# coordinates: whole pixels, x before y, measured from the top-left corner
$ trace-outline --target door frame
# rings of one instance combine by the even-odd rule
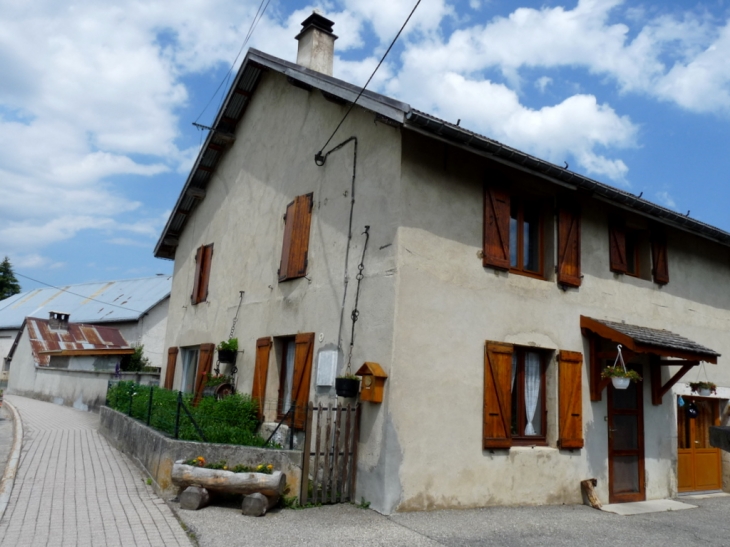
[[[697,492],[711,490],[721,490],[723,479],[721,449],[709,447],[699,449],[695,448],[697,429],[697,419],[689,419],[688,424],[690,428],[689,433],[689,448],[679,448],[679,424],[677,424],[678,433],[677,456],[677,488],[679,493],[692,492]],[[697,457],[700,451],[705,451],[705,454],[710,453],[716,453],[718,473],[718,482],[714,488],[710,487],[697,487],[696,482]],[[683,454],[687,456],[691,459],[692,482],[692,486],[688,487],[679,487],[679,474],[680,458]],[[712,421],[712,425],[719,425],[720,421],[720,409],[719,399],[690,396],[682,396],[687,403],[701,401],[710,403],[713,412]],[[678,408],[678,420],[685,412],[684,408]]]
[[[644,415],[643,411],[644,401],[643,384],[638,382],[634,384],[636,388],[637,406],[636,410],[613,409],[613,401],[615,389],[612,384],[608,384],[607,411],[607,448],[609,487],[609,503],[617,503],[646,501],[645,472],[644,429]],[[632,493],[614,493],[614,456],[638,455],[638,479],[639,491]],[[637,415],[637,450],[612,450],[613,419],[614,415]],[[629,368],[640,368],[640,365],[628,365]]]

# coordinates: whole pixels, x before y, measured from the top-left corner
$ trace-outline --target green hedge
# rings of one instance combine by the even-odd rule
[[[257,405],[249,396],[234,394],[219,400],[214,397],[203,397],[196,407],[192,405],[193,394],[183,394],[183,402],[202,431],[207,442],[263,447],[266,441],[254,433],[258,426]],[[152,427],[172,436],[174,432],[177,407],[178,392],[157,387],[144,386],[131,382],[119,382],[109,387],[107,398],[109,407],[137,419],[147,422],[150,394],[152,394],[152,408],[150,423]],[[202,441],[185,410],[180,410],[179,439],[185,440]]]

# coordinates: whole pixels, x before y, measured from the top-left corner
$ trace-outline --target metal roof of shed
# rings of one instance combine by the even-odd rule
[[[70,314],[71,321],[78,323],[95,323],[137,321],[152,308],[170,295],[173,276],[155,276],[153,277],[103,282],[97,282],[66,286],[59,288],[49,288],[37,289],[21,293],[0,301],[0,329],[19,329],[26,317],[48,318],[49,311],[58,310]]]

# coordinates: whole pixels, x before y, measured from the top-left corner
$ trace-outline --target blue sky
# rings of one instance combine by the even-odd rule
[[[84,0],[70,4],[47,0],[0,0],[0,70],[3,75],[0,85],[0,256],[9,255],[25,291],[39,285],[20,275],[59,285],[172,273],[172,262],[153,258],[153,248],[204,137],[191,122],[210,123],[225,88],[214,96],[243,42],[261,0],[98,1]],[[730,163],[730,7],[724,2],[643,2],[612,0],[551,1],[424,0],[370,87],[502,142],[636,194],[730,232],[727,181]],[[396,0],[271,1],[247,45],[293,61],[300,22],[315,8],[335,21],[336,45],[335,76],[362,85],[416,2]]]

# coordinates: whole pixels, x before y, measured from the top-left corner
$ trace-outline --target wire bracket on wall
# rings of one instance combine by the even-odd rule
[[[347,366],[346,367],[346,375],[348,376],[352,375],[351,368],[351,362],[355,338],[355,325],[359,318],[360,313],[358,308],[361,285],[361,282],[364,277],[364,259],[369,239],[369,232],[370,226],[366,225],[363,234],[365,237],[365,242],[361,258],[361,262],[358,266],[357,283],[355,300],[355,304],[351,315],[352,323],[350,343]]]

